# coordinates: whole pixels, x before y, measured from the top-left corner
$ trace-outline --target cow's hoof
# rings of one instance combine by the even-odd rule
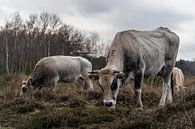
[[[160,103],[159,106],[161,108],[162,108],[166,105],[164,103]]]
[[[167,104],[172,104],[173,102],[173,100],[167,100]]]
[[[169,104],[173,103],[173,100],[172,96],[168,96],[167,101],[168,105]]]
[[[139,107],[134,109],[137,111],[143,111],[143,107]]]

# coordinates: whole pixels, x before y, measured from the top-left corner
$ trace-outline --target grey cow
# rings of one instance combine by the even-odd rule
[[[33,71],[30,75],[27,81],[23,81],[22,84],[22,86],[21,95],[28,94],[30,94],[37,89],[43,88],[41,87],[43,86],[52,87],[58,84],[56,83],[58,82],[71,82],[76,80],[77,81],[79,80],[84,82],[84,89],[93,89],[93,86],[90,79],[88,77],[88,73],[92,70],[92,66],[90,62],[86,59],[82,57],[62,56],[49,56],[51,57],[46,57],[41,59],[36,65]]]
[[[119,91],[120,86],[128,80],[125,79],[133,78],[134,82],[134,89],[137,100],[141,110],[143,110],[143,105],[141,99],[141,85],[143,81],[144,77],[148,77],[156,74],[162,71],[162,75],[164,80],[163,87],[162,96],[159,104],[162,108],[165,104],[167,100],[168,103],[172,103],[173,99],[172,98],[172,89],[170,84],[171,82],[171,73],[176,61],[176,57],[178,52],[179,42],[179,37],[175,33],[164,27],[160,27],[151,31],[147,31],[129,30],[120,32],[116,34],[111,46],[107,60],[107,64],[105,67],[98,71],[91,72],[90,78],[95,78],[99,79],[99,84],[103,92],[104,99],[103,101],[105,106],[115,108],[117,96]]]

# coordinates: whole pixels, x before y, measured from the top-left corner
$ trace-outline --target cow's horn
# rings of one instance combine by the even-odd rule
[[[92,71],[87,73],[94,74],[98,74],[100,72],[97,70]]]

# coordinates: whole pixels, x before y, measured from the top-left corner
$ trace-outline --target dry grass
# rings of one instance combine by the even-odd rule
[[[122,88],[119,93],[116,110],[114,111],[102,106],[102,95],[98,86],[95,87],[95,91],[87,93],[81,93],[80,88],[73,83],[71,84],[60,84],[53,93],[46,90],[41,91],[35,94],[34,98],[29,99],[29,98],[24,99],[19,96],[21,81],[27,77],[24,75],[11,75],[9,76],[0,76],[0,127],[3,129],[10,129],[14,128],[19,129],[65,129],[69,128],[90,129],[111,129],[109,128],[118,129],[167,129],[188,129],[195,128],[195,91],[194,87],[195,81],[195,77],[186,77],[185,82],[185,86],[188,87],[185,93],[181,92],[179,93],[175,93],[175,100],[173,104],[169,105],[162,109],[161,110],[158,106],[161,94],[161,87],[154,83],[149,83],[143,86],[142,98],[144,106],[144,111],[137,111],[135,101],[132,85]]]

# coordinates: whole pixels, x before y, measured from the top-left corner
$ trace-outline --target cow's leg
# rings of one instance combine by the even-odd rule
[[[82,79],[79,77],[75,79],[75,84],[78,86],[83,85],[83,79]]]
[[[84,85],[86,86],[84,86],[87,90],[92,91],[93,91],[93,85],[90,79],[84,79]]]
[[[91,90],[92,92],[93,88],[93,85],[91,81],[88,76],[88,72],[83,72],[82,76],[84,81],[84,88],[90,91]]]
[[[161,99],[159,105],[160,107],[164,107],[165,105],[166,99],[168,103],[172,103],[173,99],[172,95],[171,80],[171,75],[174,64],[174,62],[173,64],[170,60],[170,64],[168,61],[168,64],[165,66],[163,74],[164,79],[163,83],[162,94]]]
[[[47,84],[48,83],[47,85],[49,86],[49,90],[51,91],[55,91],[55,87],[57,84],[59,80],[59,76],[57,74],[53,79],[49,80],[48,80]]]
[[[54,79],[52,87],[52,90],[55,91],[55,86],[57,86],[57,84],[60,78],[59,76],[56,76]]]
[[[134,73],[132,72],[130,72],[128,76],[128,78],[126,78],[126,79],[122,81],[122,86],[120,87],[123,87],[124,85],[124,87],[128,85],[130,82],[130,81],[134,80]]]
[[[143,82],[144,76],[145,67],[146,67],[143,59],[141,55],[140,56],[140,57],[137,62],[137,63],[136,67],[137,66],[134,76],[134,90],[137,102],[139,104],[140,108],[140,110],[143,110],[143,105],[141,99],[141,86]]]
[[[83,78],[80,76],[75,79],[75,83],[79,88],[80,86],[80,92],[81,94],[84,90],[85,89],[84,84],[85,83]]]
[[[139,70],[139,72],[135,75],[134,84],[134,89],[136,100],[140,107],[140,110],[143,110],[143,105],[141,99],[141,85],[143,81],[144,74],[143,70]]]

